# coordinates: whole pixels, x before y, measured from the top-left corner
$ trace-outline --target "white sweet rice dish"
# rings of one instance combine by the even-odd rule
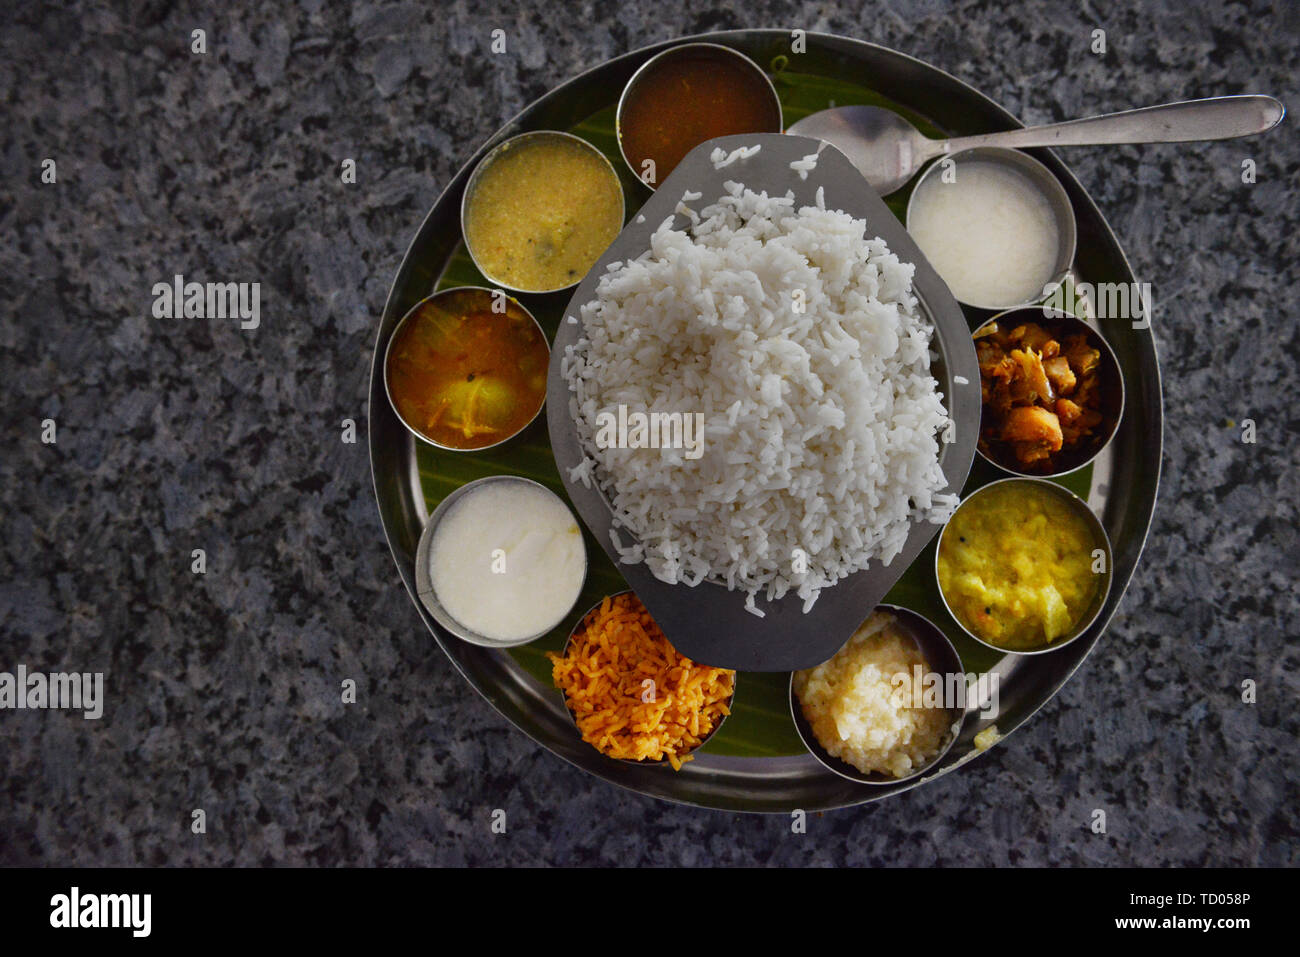
[[[826,752],[865,773],[879,773],[901,778],[930,763],[939,753],[953,725],[946,709],[934,707],[912,707],[913,666],[920,665],[924,674],[930,668],[913,638],[891,613],[878,611],[867,620],[837,654],[817,667],[795,673],[793,683],[797,700],[816,738]]]
[[[593,300],[580,307],[583,332],[561,359],[584,458],[570,478],[600,487],[613,512],[614,544],[624,563],[644,562],[660,581],[695,585],[708,578],[747,593],[746,608],[761,616],[755,597],[778,599],[793,590],[810,610],[820,590],[878,560],[886,564],[898,554],[914,521],[945,521],[956,504],[939,466],[940,434],[949,421],[930,369],[932,329],[921,315],[911,287],[914,266],[899,261],[879,238],[867,239],[864,221],[826,208],[819,188],[816,206],[795,207],[792,193],[775,198],[727,181],[724,196],[697,212],[685,205],[699,195],[687,194],[677,211],[690,222],[677,229],[671,216],[656,229],[645,254],[607,266]],[[703,414],[703,454],[689,459],[682,449],[600,447],[596,440],[601,418],[617,415],[619,407],[644,413]]]

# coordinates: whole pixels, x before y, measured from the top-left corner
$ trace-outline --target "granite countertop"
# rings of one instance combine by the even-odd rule
[[[374,506],[363,424],[374,333],[392,277],[415,227],[459,166],[507,117],[555,84],[613,55],[677,35],[744,26],[789,26],[868,39],[925,59],[976,85],[1029,123],[1197,96],[1265,91],[1297,104],[1300,7],[1289,3],[1148,2],[1125,12],[1040,0],[1011,9],[983,0],[864,4],[844,2],[619,5],[483,3],[293,4],[132,4],[130,17],[99,7],[13,10],[0,43],[3,134],[0,367],[5,409],[0,477],[0,667],[106,672],[105,715],[97,722],[60,712],[0,711],[0,864],[197,864],[1295,864],[1297,857],[1297,491],[1297,309],[1274,291],[1300,288],[1300,148],[1293,119],[1265,138],[1194,146],[1071,150],[1065,158],[1106,214],[1141,279],[1153,283],[1167,422],[1161,495],[1146,553],[1103,647],[1026,727],[962,772],[878,805],[816,816],[796,835],[785,817],[724,814],[661,804],[592,779],[530,742],[476,695],[432,643],[399,582]],[[154,319],[152,286],[185,277],[261,283],[261,328],[245,333],[235,321]],[[507,31],[507,55],[485,54],[495,28]],[[1107,56],[1087,52],[1093,28],[1107,30]],[[340,679],[357,681],[357,705],[339,703]],[[206,30],[207,54],[189,52],[194,28]],[[360,423],[356,444],[339,439],[347,418]],[[356,160],[356,184],[341,183],[340,163]],[[1255,161],[1258,182],[1241,183],[1242,159]],[[191,833],[192,809],[205,810],[206,834]],[[1089,829],[1096,808],[1107,811],[1107,834]],[[57,183],[40,181],[45,158],[56,160]],[[1255,681],[1258,703],[1242,704],[1239,687]],[[508,811],[505,835],[490,828],[496,808]],[[206,574],[192,573],[193,549],[205,551]],[[45,419],[55,420],[57,442],[41,442]],[[1244,419],[1256,423],[1257,442],[1241,441]]]

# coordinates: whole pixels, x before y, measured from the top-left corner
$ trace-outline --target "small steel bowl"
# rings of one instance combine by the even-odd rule
[[[1066,488],[1050,480],[1036,477],[1007,477],[984,485],[967,496],[962,501],[940,533],[936,547],[934,572],[936,585],[945,608],[956,624],[972,639],[1001,654],[1034,655],[1051,653],[1067,646],[1087,631],[1097,619],[1105,605],[1113,583],[1113,553],[1110,540],[1100,520],[1082,499]],[[1103,550],[1105,562],[1102,584],[1069,633],[1062,637],[1040,647],[1024,648],[1010,648],[994,644],[971,631],[954,612],[940,583],[938,565],[944,537],[948,533],[952,520],[966,504],[990,488],[1008,483],[1033,483],[1055,494],[1077,514],[1084,518],[1093,531],[1095,547]]]
[[[513,475],[492,475],[472,481],[454,490],[440,502],[422,531],[417,547],[415,563],[415,575],[418,599],[438,624],[457,637],[472,644],[490,648],[508,648],[523,645],[549,634],[564,620],[572,609],[572,604],[560,618],[535,634],[521,639],[502,641],[482,635],[468,628],[450,614],[439,600],[431,578],[431,556],[432,544],[439,523],[448,512],[461,498],[490,483],[517,483],[539,488],[563,502],[554,492],[537,482]],[[575,605],[581,592],[589,567],[585,539],[580,540],[584,558],[582,581],[574,598]],[[582,525],[575,516],[575,524]]]
[[[1048,201],[1056,218],[1059,237],[1054,273],[1047,286],[1058,286],[1064,281],[1072,266],[1077,244],[1077,223],[1072,204],[1063,186],[1049,168],[1034,158],[1017,150],[999,147],[977,147],[940,157],[918,178],[910,197],[905,216],[905,222],[910,233],[913,210],[918,200],[938,183],[942,189],[950,186],[940,182],[945,160],[951,158],[958,164],[957,180],[960,184],[960,163],[970,160],[1000,164],[1016,170],[1030,180]],[[953,290],[954,297],[964,304],[976,308],[995,311],[1006,310],[1039,302],[1049,294],[1045,291],[1036,298],[1021,302],[977,302],[963,299]]]
[[[563,657],[567,657],[574,639],[589,617],[601,607],[604,599],[598,601],[579,618],[566,641],[561,653]],[[608,759],[635,766],[664,766],[671,767],[671,763],[666,757],[657,761],[613,758],[598,752]],[[693,754],[703,748],[722,726],[728,715],[723,715],[709,732],[703,736],[699,744],[685,754]],[[560,695],[562,705],[574,724],[576,730],[581,734],[577,721],[577,717],[568,705],[567,695],[561,688]],[[738,674],[733,680],[732,693],[727,702],[729,712],[734,704]],[[634,594],[630,588],[607,596],[612,599],[627,594]],[[678,755],[681,759],[687,755]]]
[[[984,409],[981,405],[981,436],[977,446],[977,453],[995,467],[1012,475],[1029,478],[1048,478],[1064,476],[1089,465],[1112,441],[1122,419],[1125,405],[1125,387],[1118,361],[1109,344],[1100,332],[1075,315],[1045,306],[1029,306],[1007,311],[994,316],[979,326],[972,335],[975,340],[994,323],[1010,330],[1030,321],[1052,332],[1059,332],[1061,337],[1076,334],[1086,334],[1089,343],[1101,353],[1100,376],[1102,400],[1103,428],[1094,434],[1087,443],[1067,453],[1064,449],[1052,457],[1053,467],[1050,471],[1028,472],[1016,467],[1010,455],[999,456],[997,447],[983,448]]]
[[[537,130],[522,133],[509,138],[491,149],[473,170],[462,194],[460,214],[461,235],[466,249],[474,265],[485,278],[499,288],[518,293],[529,294],[546,294],[574,288],[585,278],[585,273],[567,284],[543,289],[531,289],[510,285],[489,273],[481,264],[470,241],[467,227],[467,212],[472,202],[483,174],[502,154],[527,142],[547,138],[567,140],[579,145],[601,161],[605,165],[618,192],[620,205],[618,218],[621,231],[626,215],[626,200],[621,179],[607,156],[597,148],[583,138],[567,132],[551,130]]]
[[[417,302],[398,322],[385,347],[384,366],[384,380],[385,392],[394,413],[405,428],[420,441],[443,450],[462,453],[478,453],[496,447],[512,439],[529,428],[537,419],[545,405],[545,390],[542,394],[542,399],[532,417],[516,431],[490,444],[468,448],[460,448],[444,445],[423,434],[406,421],[394,400],[389,383],[389,355],[404,326],[429,305],[437,301],[446,306],[445,300],[455,301],[462,298],[468,301],[481,296],[485,301],[477,308],[491,308],[492,299],[501,291],[478,286],[458,286],[439,291]],[[545,331],[530,310],[512,296],[507,296],[508,305],[518,309],[532,321],[547,351],[547,365],[549,368],[550,343]]]
[[[781,133],[784,129],[783,111],[779,97],[769,76],[757,63],[744,54],[730,47],[710,42],[690,42],[671,47],[653,56],[640,66],[625,85],[616,108],[615,133],[621,155],[634,178],[653,190],[668,177],[672,170],[655,170],[656,182],[652,184],[645,181],[643,171],[637,168],[632,159],[628,157],[623,143],[624,109],[629,97],[649,73],[676,59],[709,57],[737,62],[761,78],[771,96],[771,103],[775,110],[776,129],[751,131],[757,133]]]
[[[901,777],[894,777],[881,772],[865,773],[854,766],[829,754],[817,738],[799,703],[794,686],[795,673],[791,672],[789,688],[789,706],[796,729],[806,748],[818,762],[840,777],[865,785],[892,785],[911,780],[924,774],[942,761],[958,737],[965,719],[966,708],[952,704],[945,708],[951,718],[950,730],[936,755],[926,764]],[[886,611],[900,618],[915,638],[929,670],[940,675],[960,674],[963,690],[966,685],[965,672],[958,652],[946,635],[926,617],[910,609],[890,604],[880,604],[872,612]]]

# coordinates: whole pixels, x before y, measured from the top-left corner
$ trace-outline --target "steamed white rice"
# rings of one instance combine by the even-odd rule
[[[956,503],[938,465],[940,433],[949,422],[930,368],[930,330],[910,289],[914,266],[900,262],[881,239],[867,239],[864,221],[818,206],[795,209],[793,196],[771,197],[728,181],[724,197],[688,216],[684,229],[668,218],[656,230],[644,255],[609,266],[592,301],[581,307],[582,335],[563,357],[562,369],[572,391],[570,406],[586,456],[572,478],[599,486],[613,509],[616,547],[624,562],[644,561],[660,581],[695,585],[708,578],[748,593],[747,607],[759,614],[755,596],[777,599],[793,589],[810,610],[820,590],[876,560],[887,563],[901,550],[913,520],[943,521]],[[597,447],[598,414],[617,414],[620,404],[633,412],[703,413],[705,427],[703,456],[689,459],[681,449]]]

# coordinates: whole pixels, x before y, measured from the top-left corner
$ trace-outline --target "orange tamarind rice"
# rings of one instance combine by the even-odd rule
[[[657,761],[667,759],[676,771],[692,758],[691,753],[728,713],[735,682],[735,671],[698,665],[675,650],[636,596],[629,593],[606,598],[589,614],[570,644],[567,657],[549,652],[555,685],[563,691],[584,740],[610,758]]]

